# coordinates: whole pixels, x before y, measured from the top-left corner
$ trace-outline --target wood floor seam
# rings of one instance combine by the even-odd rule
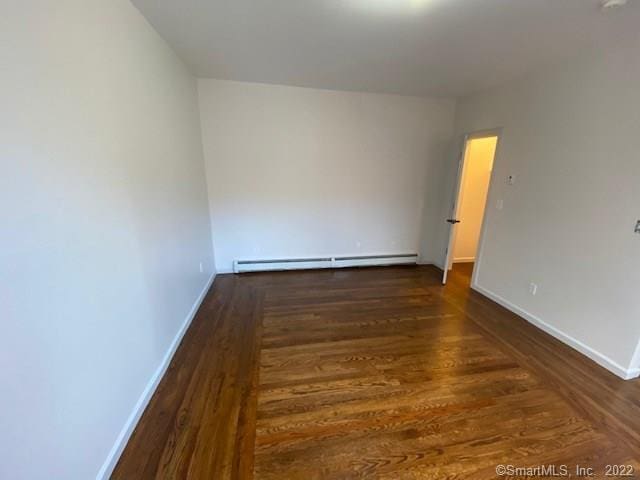
[[[497,304],[470,289],[468,267],[456,265],[447,286],[441,286],[438,270],[430,266],[377,268],[219,275],[196,315],[112,474],[112,479],[278,479],[494,479],[497,464],[580,463],[602,469],[607,463],[630,464],[640,473],[640,383],[621,380]]]

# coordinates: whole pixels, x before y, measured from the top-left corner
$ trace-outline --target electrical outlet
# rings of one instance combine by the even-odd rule
[[[204,269],[203,268],[203,264],[201,261],[199,264],[199,269],[200,273],[203,273]]]
[[[529,293],[534,296],[536,295],[538,287],[538,285],[532,282],[529,285]]]

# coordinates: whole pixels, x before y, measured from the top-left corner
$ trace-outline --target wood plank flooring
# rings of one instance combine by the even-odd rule
[[[586,358],[491,301],[468,288],[468,271],[457,265],[446,288],[439,285],[439,272],[433,267],[403,267],[232,275],[218,276],[128,444],[114,472],[113,479],[326,479],[364,478],[399,479],[496,478],[496,464],[510,464],[523,467],[545,464],[591,466],[602,479],[606,464],[630,464],[640,473],[640,381],[624,382]]]

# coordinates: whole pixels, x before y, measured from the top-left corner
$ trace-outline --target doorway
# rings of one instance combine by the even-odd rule
[[[494,131],[467,135],[464,140],[464,144],[460,158],[451,214],[447,220],[450,226],[449,231],[449,239],[445,262],[443,278],[443,284],[446,283],[449,274],[453,268],[458,275],[470,283],[477,260],[487,200],[497,145],[499,140],[498,133]]]

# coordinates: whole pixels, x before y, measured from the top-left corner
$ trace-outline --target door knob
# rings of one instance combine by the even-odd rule
[[[451,224],[456,224],[461,222],[460,220],[454,219],[447,219],[446,221]]]

